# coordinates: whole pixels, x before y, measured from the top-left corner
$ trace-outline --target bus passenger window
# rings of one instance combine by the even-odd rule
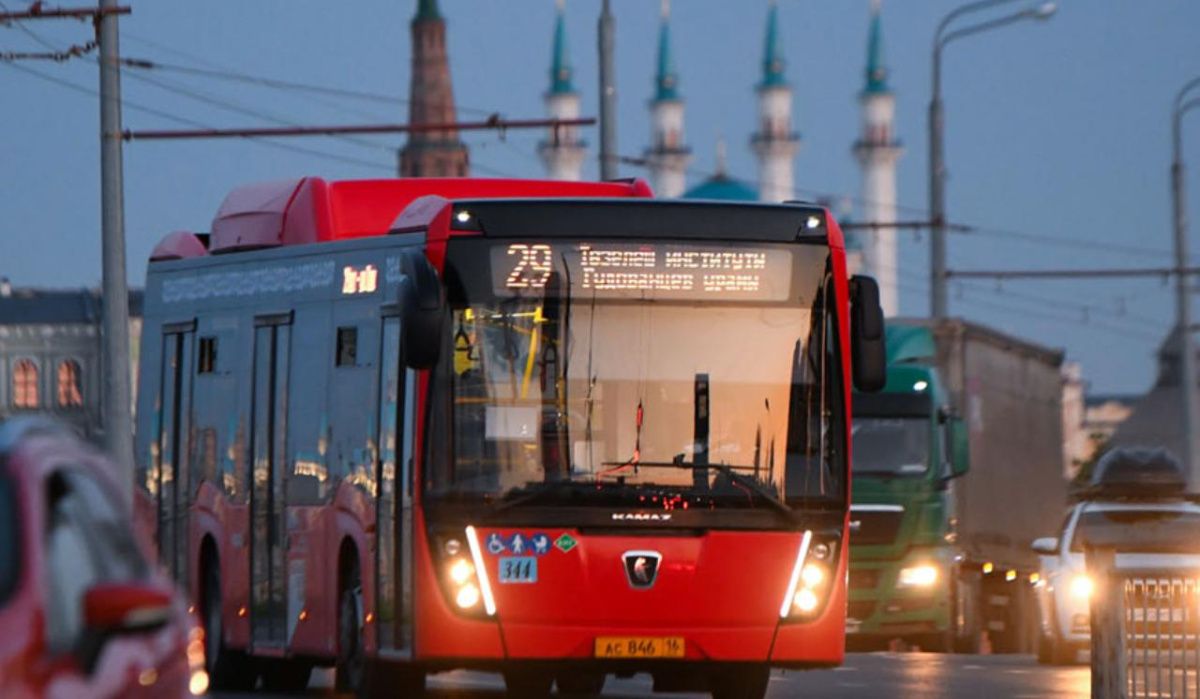
[[[197,365],[197,373],[201,374],[214,373],[215,371],[217,351],[217,337],[203,337],[199,339],[199,355]]]
[[[357,327],[339,327],[337,331],[337,343],[336,366],[340,367],[345,366],[356,366]]]

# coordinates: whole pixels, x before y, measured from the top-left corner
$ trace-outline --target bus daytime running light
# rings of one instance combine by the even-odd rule
[[[1094,584],[1091,578],[1085,574],[1078,574],[1071,579],[1070,586],[1070,592],[1073,597],[1085,599],[1090,597],[1094,588]]]
[[[812,539],[812,531],[804,531],[780,610],[780,619],[786,619],[790,614],[801,578],[802,573]]]
[[[937,582],[939,576],[939,572],[936,565],[926,563],[910,567],[902,568],[899,573],[898,580],[899,587],[929,587],[933,585]]]
[[[496,616],[496,605],[492,592],[488,572],[484,564],[481,548],[477,532],[474,526],[467,526],[465,530],[467,541],[478,583],[477,591],[482,597],[485,611],[488,616]]]

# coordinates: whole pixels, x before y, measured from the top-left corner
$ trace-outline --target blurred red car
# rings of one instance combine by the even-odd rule
[[[24,418],[0,425],[0,693],[4,698],[45,697],[182,697],[207,691],[202,634],[188,612],[181,594],[152,564],[146,547],[133,532],[129,507],[120,499],[113,464],[62,426],[44,419]]]

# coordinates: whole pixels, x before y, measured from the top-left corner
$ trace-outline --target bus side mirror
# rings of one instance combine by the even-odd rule
[[[948,426],[950,431],[951,449],[950,473],[952,477],[960,477],[966,474],[969,470],[970,455],[969,450],[969,435],[965,421],[958,417],[952,417]]]
[[[443,289],[436,271],[424,255],[419,254],[412,257],[413,263],[410,273],[402,279],[399,290],[399,300],[403,313],[402,323],[403,333],[403,354],[407,367],[414,369],[429,369],[438,361],[443,342],[442,333],[445,315],[445,303]]]
[[[883,312],[880,304],[878,284],[872,277],[856,276],[850,280],[851,314],[851,353],[853,384],[859,390],[865,392],[877,392],[883,389],[886,383],[886,351]]]

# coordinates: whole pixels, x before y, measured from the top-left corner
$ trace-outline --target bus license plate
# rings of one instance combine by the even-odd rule
[[[595,657],[602,658],[680,658],[684,657],[685,644],[683,637],[598,637],[595,641]]]
[[[537,559],[531,556],[529,557],[500,557],[499,562],[499,582],[503,584],[520,583],[536,583],[538,580]]]

